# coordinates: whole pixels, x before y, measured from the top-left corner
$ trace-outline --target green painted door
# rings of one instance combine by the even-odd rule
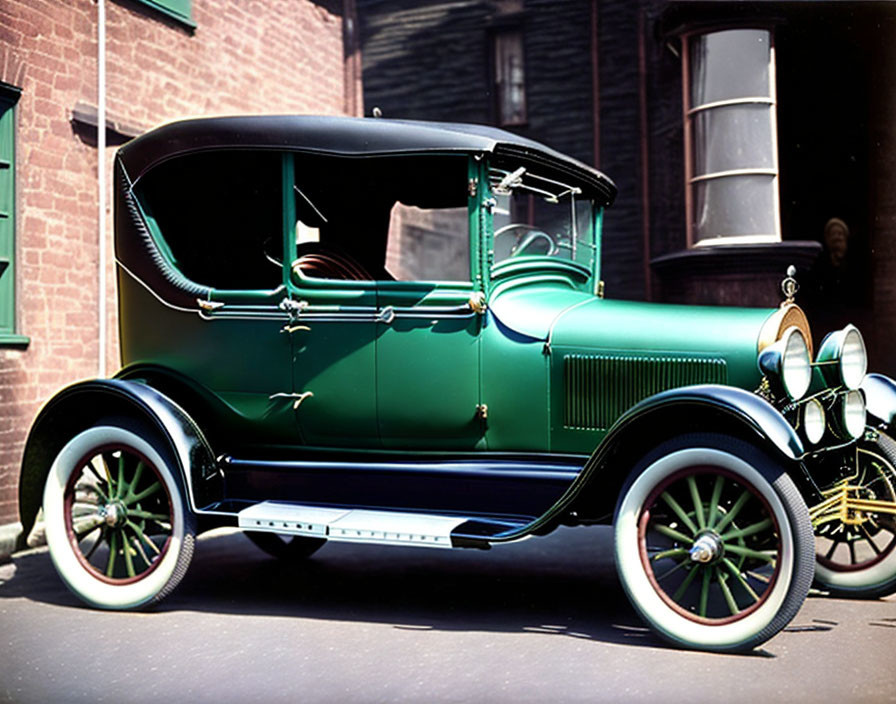
[[[375,323],[376,307],[375,282],[320,279],[311,280],[305,279],[292,287],[292,299],[301,307],[294,321],[289,327],[293,353],[293,387],[295,395],[296,417],[303,442],[309,446],[374,448],[379,445],[376,421]]]
[[[380,282],[376,348],[377,413],[382,444],[388,448],[473,449],[483,444],[483,423],[477,412],[479,402],[479,349],[481,316],[471,310],[469,304],[473,289],[472,285],[444,283]]]
[[[295,438],[288,396],[291,390],[290,340],[281,331],[286,323],[286,316],[278,306],[284,295],[282,291],[239,291],[215,290],[209,295],[214,309],[198,311],[199,315],[173,313],[165,328],[168,339],[178,339],[178,350],[189,350],[189,354],[179,354],[171,360],[171,366],[211,390],[243,421],[247,421],[258,441],[281,442]],[[240,440],[250,441],[248,436]]]
[[[484,447],[484,421],[480,413],[480,338],[483,316],[472,309],[471,301],[485,300],[481,291],[480,202],[488,193],[477,184],[484,183],[485,168],[479,160],[445,156],[439,172],[448,177],[440,188],[446,190],[435,201],[399,196],[391,215],[386,258],[387,272],[396,280],[378,281],[378,320],[376,330],[377,413],[379,432],[383,447],[398,449],[466,450]]]

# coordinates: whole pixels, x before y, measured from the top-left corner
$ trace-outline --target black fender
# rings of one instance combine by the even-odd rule
[[[203,433],[206,440],[215,452],[216,458],[223,452],[219,447],[226,444],[225,439],[248,435],[246,428],[240,426],[232,411],[221,402],[219,398],[189,377],[169,367],[157,364],[137,363],[123,367],[115,375],[115,379],[141,384],[153,388],[181,409]]]
[[[653,414],[700,412],[710,410],[724,414],[728,419],[738,422],[751,429],[756,438],[770,443],[783,456],[791,460],[799,460],[805,452],[802,441],[792,426],[777,409],[761,396],[737,387],[707,384],[677,388],[662,392],[643,400],[628,411],[615,423],[602,444],[606,443],[632,424],[642,423]]]
[[[166,444],[177,464],[191,510],[195,512],[220,497],[222,491],[221,478],[211,449],[198,426],[180,406],[157,390],[139,382],[114,379],[98,379],[80,382],[65,388],[44,405],[31,427],[25,447],[19,485],[19,508],[25,536],[30,532],[42,502],[43,488],[52,463],[60,450],[75,435],[107,417],[125,417],[142,421]]]
[[[612,516],[619,493],[634,464],[653,447],[673,437],[690,432],[714,432],[736,437],[751,443],[779,462],[782,470],[802,485],[801,459],[805,452],[802,441],[792,426],[769,402],[754,393],[735,387],[720,385],[697,385],[668,390],[649,397],[629,409],[611,428],[563,496],[538,519],[516,533],[502,536],[502,540],[514,540],[531,533],[547,533],[561,523],[608,522]]]
[[[869,420],[869,425],[875,419],[884,425],[884,429],[892,435],[893,421],[896,416],[896,382],[888,377],[880,374],[873,373],[867,375],[861,384],[861,388],[865,396],[867,413],[873,418]]]

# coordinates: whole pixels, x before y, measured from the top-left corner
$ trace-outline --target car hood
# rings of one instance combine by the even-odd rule
[[[552,349],[560,348],[610,356],[640,354],[653,357],[694,357],[725,360],[729,384],[744,387],[755,386],[761,377],[756,362],[760,331],[775,311],[770,309],[718,307],[663,304],[601,299],[584,292],[548,285],[536,285],[507,290],[494,296],[489,305],[493,316],[507,335],[548,342]]]

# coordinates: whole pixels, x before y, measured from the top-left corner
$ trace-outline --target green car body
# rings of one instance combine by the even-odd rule
[[[152,603],[173,588],[188,563],[194,531],[225,524],[242,528],[264,549],[279,555],[310,554],[326,540],[479,548],[544,533],[561,524],[616,522],[621,580],[637,609],[661,635],[679,644],[718,650],[747,649],[772,636],[792,618],[809,588],[814,551],[807,502],[818,507],[816,527],[834,510],[825,490],[841,477],[813,478],[811,469],[829,449],[856,447],[834,419],[822,440],[807,432],[809,400],[787,397],[787,385],[809,367],[808,322],[790,299],[778,309],[710,308],[604,299],[600,268],[602,216],[616,189],[605,175],[532,141],[478,126],[339,118],[256,117],[195,120],[163,126],[121,148],[116,161],[116,239],[122,368],[114,378],[70,386],[47,404],[33,427],[23,466],[21,505],[27,523],[43,500],[52,554],[66,583],[89,604],[129,609]],[[865,413],[864,400],[885,425],[896,410],[893,383],[873,376],[861,393],[853,382],[828,383],[815,371],[811,397],[830,414]],[[667,587],[651,561],[669,559],[688,577]],[[829,355],[831,365],[858,355],[853,343]],[[650,553],[654,522],[668,549]],[[874,501],[896,498],[871,490]]]

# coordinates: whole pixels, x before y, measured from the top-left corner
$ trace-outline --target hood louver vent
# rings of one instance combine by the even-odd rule
[[[572,429],[606,430],[626,411],[644,398],[669,389],[688,385],[708,383],[727,383],[727,367],[724,359],[713,358],[707,359],[663,357],[637,357],[568,355],[564,359],[564,382],[565,392],[564,427]]]

